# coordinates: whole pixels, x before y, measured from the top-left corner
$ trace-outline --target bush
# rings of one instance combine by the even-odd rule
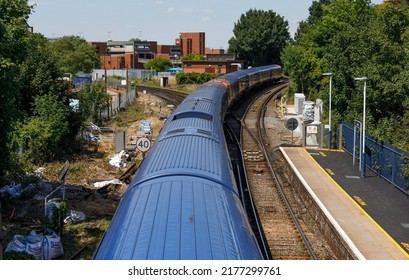
[[[34,113],[32,117],[28,118],[22,123],[19,126],[17,133],[17,140],[21,146],[25,150],[24,155],[26,159],[30,159],[34,163],[39,163],[53,159],[55,156],[63,151],[63,147],[62,143],[69,133],[69,112],[67,107],[56,95],[50,94],[36,97],[34,103]]]
[[[216,77],[216,75],[215,74],[205,73],[187,73],[179,72],[176,76],[176,80],[179,85],[190,84],[202,84],[207,82]]]

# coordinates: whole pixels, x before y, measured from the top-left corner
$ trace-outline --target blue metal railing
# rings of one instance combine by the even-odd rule
[[[370,169],[402,191],[409,194],[409,153],[395,147],[367,134],[366,133],[365,142],[365,157],[366,167]],[[360,131],[350,124],[341,121],[343,140],[343,149],[350,154],[356,154],[358,159],[361,156],[359,151],[362,144],[360,140]]]

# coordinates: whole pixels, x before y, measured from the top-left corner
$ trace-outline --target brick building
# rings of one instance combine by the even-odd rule
[[[176,39],[176,45],[180,45],[181,49],[181,55],[184,56],[188,54],[198,54],[205,55],[205,33],[203,32],[183,32],[179,34],[179,38]]]
[[[156,57],[160,57],[170,59],[175,66],[180,66],[181,64],[180,57],[181,59],[181,47],[177,45],[160,45],[155,41],[145,42],[123,41],[109,41],[107,42],[89,42],[89,44],[95,46],[99,54],[101,63],[101,68],[106,69],[143,69],[143,65],[148,61]]]
[[[208,55],[216,55],[225,54],[225,53],[224,49],[219,49],[207,48],[205,49],[205,53],[206,57]]]
[[[183,72],[186,73],[193,73],[191,72],[202,73],[224,74],[240,70],[243,66],[244,62],[245,61],[237,60],[235,54],[206,54],[206,60],[198,61],[183,61]]]
[[[100,56],[101,64],[101,68],[110,69],[124,69],[143,68],[144,64],[153,58],[158,57],[170,59],[175,67],[181,67],[182,63],[181,58],[186,55],[191,54],[199,54],[205,56],[205,61],[189,61],[183,64],[186,72],[228,73],[240,69],[241,61],[236,61],[236,58],[230,55],[226,55],[222,49],[205,49],[205,32],[181,32],[175,40],[175,45],[160,45],[155,41],[146,42],[124,41],[92,42],[89,44],[95,45]]]

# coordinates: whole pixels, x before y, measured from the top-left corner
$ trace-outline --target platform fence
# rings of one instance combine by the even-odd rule
[[[409,153],[382,141],[370,135],[366,134],[365,141],[365,157],[366,167],[370,169],[378,175],[388,181],[396,187],[407,194],[409,194]],[[362,145],[360,127],[343,122],[341,123],[342,137],[342,148],[353,156],[355,154],[357,160],[359,160],[360,154],[360,148]]]

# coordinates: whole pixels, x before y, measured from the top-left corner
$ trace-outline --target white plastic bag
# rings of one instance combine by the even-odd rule
[[[11,251],[18,252],[24,252],[26,249],[26,237],[22,235],[15,235],[11,241],[8,244],[5,250],[5,252],[13,252]]]
[[[48,234],[44,235],[43,242],[43,258],[46,260],[51,260],[56,258],[64,254],[63,248],[61,242],[60,236],[59,236],[53,231],[49,229],[47,229],[47,233]]]
[[[33,230],[32,230],[28,236],[26,238],[26,250],[25,250],[28,254],[32,255],[36,258],[35,259],[39,260],[43,259],[43,237],[42,233],[38,234]]]
[[[64,223],[77,223],[85,220],[85,214],[83,212],[72,210],[70,210],[69,215],[64,219]]]
[[[11,241],[7,245],[5,252],[25,252],[29,254],[34,256],[35,259],[40,260],[49,260],[54,259],[64,254],[62,244],[59,236],[53,231],[49,229],[46,229],[46,235],[43,235],[43,233],[36,233],[36,231],[32,230],[29,235],[25,236],[21,235],[15,235]]]

